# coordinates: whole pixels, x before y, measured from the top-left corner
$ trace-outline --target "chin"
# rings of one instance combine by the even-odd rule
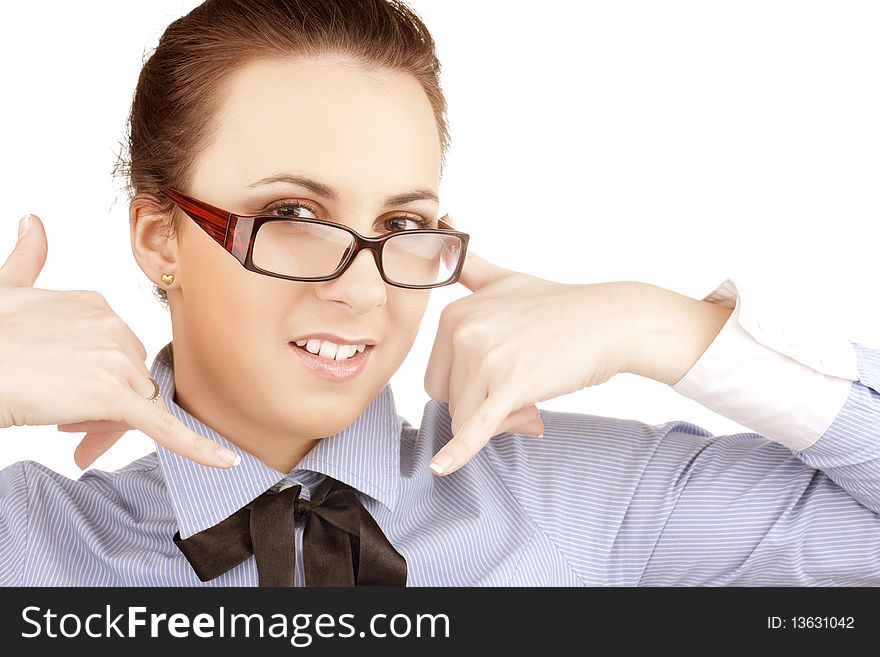
[[[290,427],[290,430],[298,434],[311,437],[323,437],[337,433],[351,424],[365,409],[360,393],[355,396],[349,391],[329,392],[312,391],[309,395],[297,395],[297,402],[291,403],[287,400],[280,400],[281,405],[277,416],[283,425]]]

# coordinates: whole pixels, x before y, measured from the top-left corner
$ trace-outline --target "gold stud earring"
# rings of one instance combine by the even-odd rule
[[[167,285],[171,285],[176,277],[172,274],[162,274],[161,277],[163,282]]]

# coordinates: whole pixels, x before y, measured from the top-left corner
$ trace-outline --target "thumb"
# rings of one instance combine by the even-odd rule
[[[44,228],[40,219],[36,215],[30,214],[22,218],[19,224],[19,238],[14,248],[0,269],[0,287],[32,287],[40,273],[46,261],[48,247]]]
[[[514,272],[494,264],[482,258],[473,251],[468,249],[463,267],[460,275],[459,282],[472,291],[476,291],[489,284]]]

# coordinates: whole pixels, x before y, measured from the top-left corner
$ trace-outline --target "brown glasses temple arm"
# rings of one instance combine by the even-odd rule
[[[207,203],[198,200],[171,189],[166,189],[162,193],[173,201],[207,233],[221,245],[225,247],[229,228],[231,215],[223,210]]]

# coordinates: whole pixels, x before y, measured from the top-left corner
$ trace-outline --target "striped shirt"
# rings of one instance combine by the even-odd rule
[[[150,369],[171,412],[189,427],[242,454],[240,466],[224,470],[201,466],[161,447],[112,473],[91,468],[75,481],[32,461],[17,462],[0,471],[0,585],[123,586],[257,586],[258,578],[253,556],[214,580],[202,583],[171,539],[178,529],[183,539],[219,522],[272,486],[300,482],[306,499],[327,474],[356,488],[364,505],[407,562],[409,586],[880,585],[880,351],[852,341],[859,373],[838,415],[824,433],[806,449],[796,451],[756,433],[717,436],[685,420],[653,425],[634,420],[540,410],[546,433],[540,440],[504,433],[492,439],[467,465],[447,477],[435,477],[427,467],[433,454],[451,438],[449,404],[431,399],[425,406],[421,426],[415,428],[396,412],[391,386],[386,385],[351,427],[318,443],[290,473],[277,472],[197,420],[174,402],[173,342],[162,348]],[[302,523],[296,524],[296,585],[303,585]]]

